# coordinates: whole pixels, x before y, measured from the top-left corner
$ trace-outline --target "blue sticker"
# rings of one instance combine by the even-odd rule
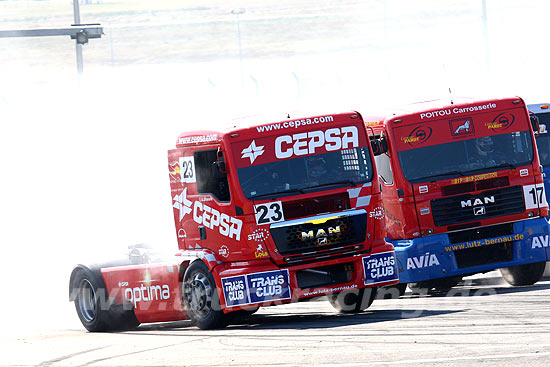
[[[279,270],[242,275],[224,278],[221,279],[226,306],[227,307],[272,301],[290,299],[291,295],[289,281],[289,272],[286,270]]]
[[[248,274],[247,278],[250,297],[252,303],[289,299],[290,297],[289,275],[288,270],[281,271],[277,270],[267,272]]]
[[[232,306],[249,304],[250,302],[249,296],[246,287],[246,282],[244,274],[239,276],[235,276],[222,279],[222,285],[227,308]]]
[[[398,273],[397,264],[394,251],[390,252],[380,253],[363,258],[363,264],[365,280],[365,285],[371,285],[390,281],[398,279]]]

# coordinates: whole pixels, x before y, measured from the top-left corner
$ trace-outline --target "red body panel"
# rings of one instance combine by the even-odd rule
[[[133,307],[136,317],[140,323],[181,320],[186,318],[182,305],[181,298],[180,275],[179,271],[181,262],[158,264],[150,264],[104,268],[101,272],[110,298],[114,299],[116,303]]]

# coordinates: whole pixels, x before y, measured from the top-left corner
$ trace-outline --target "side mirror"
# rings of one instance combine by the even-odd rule
[[[219,149],[218,148],[217,155],[217,162],[216,160],[215,165],[221,174],[227,174],[227,172],[223,155],[223,152]]]
[[[371,140],[371,145],[373,152],[374,155],[376,156],[380,155],[384,153],[387,153],[388,149],[387,141],[385,137],[384,137],[377,139],[375,138]]]
[[[540,132],[540,126],[538,117],[535,114],[531,113],[529,115],[532,128],[534,133],[537,134]]]

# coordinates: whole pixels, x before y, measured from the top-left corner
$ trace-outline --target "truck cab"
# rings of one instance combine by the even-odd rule
[[[410,283],[430,289],[444,289],[456,284],[463,276],[502,268],[504,278],[512,284],[531,284],[539,280],[544,270],[544,263],[550,255],[548,248],[542,245],[548,242],[548,226],[544,218],[549,212],[531,122],[525,105],[521,97],[478,101],[466,100],[450,104],[434,101],[414,105],[383,118],[371,118],[372,135],[385,140],[388,147],[387,152],[377,158],[377,166],[381,176],[388,238],[396,246],[401,283]]]
[[[257,307],[306,300],[326,295],[333,306],[341,312],[358,312],[367,308],[375,298],[377,287],[396,284],[398,275],[393,246],[385,240],[385,228],[379,181],[373,159],[373,151],[361,115],[355,112],[284,119],[267,123],[237,123],[224,130],[206,130],[186,132],[178,137],[175,148],[168,151],[168,164],[175,229],[179,249],[168,264],[151,264],[99,269],[108,294],[115,294],[115,304],[125,304],[140,322],[166,321],[187,318],[200,328],[207,329],[223,325],[228,319],[225,315],[255,312]],[[144,284],[156,286],[159,296],[152,299],[150,288],[140,288]]]

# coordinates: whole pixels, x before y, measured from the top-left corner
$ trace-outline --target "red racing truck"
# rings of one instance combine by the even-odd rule
[[[82,323],[90,332],[132,327],[142,323],[189,319],[202,330],[224,325],[229,317],[253,313],[258,307],[306,300],[327,294],[332,306],[343,312],[358,312],[367,308],[373,301],[377,287],[397,283],[397,269],[393,246],[385,240],[385,229],[378,175],[372,159],[373,153],[361,114],[353,112],[286,120],[267,124],[231,128],[226,131],[197,131],[179,135],[175,149],[168,151],[168,158],[175,224],[179,249],[173,258],[158,262],[149,261],[140,248],[132,248],[132,262],[75,266],[70,278],[70,294]]]
[[[376,163],[381,179],[388,237],[395,247],[400,275],[399,292],[404,293],[407,282],[413,288],[442,291],[456,285],[464,276],[499,269],[506,281],[514,285],[528,285],[537,282],[542,276],[548,255],[545,247],[548,242],[548,224],[544,218],[548,213],[548,205],[545,197],[542,173],[533,133],[536,122],[530,120],[524,101],[520,97],[446,104],[436,101],[414,105],[387,118],[368,118],[367,124],[372,136],[382,140],[385,153],[376,156]]]

